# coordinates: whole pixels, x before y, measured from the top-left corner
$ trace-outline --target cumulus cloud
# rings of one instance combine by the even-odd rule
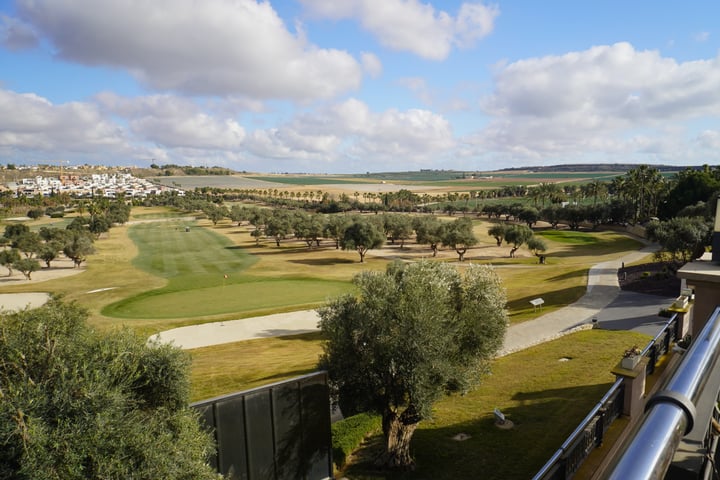
[[[670,150],[669,142],[650,142],[649,138],[680,136],[681,132],[662,132],[666,126],[691,119],[720,116],[720,58],[679,63],[675,59],[662,57],[658,51],[638,51],[625,42],[562,55],[527,59],[496,67],[494,78],[496,91],[482,101],[482,108],[493,118],[488,127],[471,137],[469,142],[477,146],[478,150],[515,151],[521,150],[529,155],[545,156],[586,152],[644,152]]]
[[[383,67],[381,62],[377,56],[371,53],[363,52],[361,55],[361,59],[364,69],[370,77],[377,78],[382,74]]]
[[[0,146],[6,151],[41,151],[57,153],[64,152],[77,152],[124,151],[128,149],[126,132],[118,125],[104,117],[96,106],[90,103],[76,102],[55,105],[46,99],[34,94],[23,94],[0,89]]]
[[[357,18],[364,29],[372,33],[384,46],[401,51],[408,51],[427,59],[442,60],[446,58],[454,46],[469,47],[492,32],[495,20],[500,13],[498,5],[486,5],[482,3],[463,3],[456,17],[444,11],[437,11],[430,3],[423,3],[417,0],[344,0],[340,2],[329,2],[325,0],[300,0],[306,8],[313,15],[332,19]]]
[[[160,145],[167,148],[222,149],[232,150],[240,147],[245,137],[245,129],[232,117],[219,117],[201,110],[200,106],[185,98],[169,95],[159,95],[131,98],[124,98],[108,92],[97,95],[97,101],[113,114],[125,117],[131,131],[137,138]]]
[[[379,113],[372,112],[364,102],[356,99],[351,99],[311,113],[307,113],[278,128],[256,131],[248,135],[247,146],[255,155],[279,158],[315,158],[321,160],[349,158],[357,158],[366,167],[372,165],[378,169],[410,168],[429,164],[455,145],[452,130],[448,121],[443,117],[426,110],[412,109],[405,111],[390,109]]]
[[[10,50],[19,50],[33,48],[38,44],[38,40],[33,28],[15,18],[9,17],[5,15],[0,15],[0,45]]]
[[[269,3],[252,0],[218,0],[199,4],[194,0],[131,0],[124,2],[104,0],[17,0],[18,15],[52,43],[61,58],[89,65],[106,65],[126,69],[142,82],[154,88],[200,95],[236,95],[264,99],[287,99],[303,101],[331,97],[358,88],[361,82],[362,70],[358,61],[345,51],[319,48],[307,42],[303,33],[292,34]]]

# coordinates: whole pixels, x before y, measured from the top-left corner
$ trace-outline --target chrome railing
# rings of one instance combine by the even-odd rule
[[[615,480],[633,479],[638,480],[663,478],[683,437],[691,431],[696,420],[696,405],[711,373],[717,366],[720,355],[720,307],[717,307],[700,333],[693,341],[684,358],[667,384],[666,389],[654,395],[646,404],[646,415],[619,458],[609,471],[608,479]],[[716,398],[718,392],[713,392]]]

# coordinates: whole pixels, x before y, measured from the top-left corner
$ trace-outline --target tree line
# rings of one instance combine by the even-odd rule
[[[84,210],[68,224],[66,228],[50,227],[44,226],[33,232],[26,224],[16,223],[7,225],[0,240],[0,264],[8,269],[8,277],[16,270],[22,273],[30,281],[32,273],[41,269],[40,259],[44,262],[47,269],[62,254],[73,261],[74,267],[79,267],[94,250],[93,241],[103,233],[108,231],[112,225],[125,223],[129,218],[131,207],[123,202],[103,200],[87,204],[88,216],[83,216]]]

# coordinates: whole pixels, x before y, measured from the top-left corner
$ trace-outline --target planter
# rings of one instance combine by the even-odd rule
[[[621,367],[625,369],[631,370],[635,368],[639,362],[642,356],[638,355],[634,355],[636,356],[627,357],[623,357],[621,361]]]

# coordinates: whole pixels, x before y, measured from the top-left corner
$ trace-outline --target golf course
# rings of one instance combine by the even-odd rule
[[[216,224],[162,207],[134,207],[129,223],[111,229],[95,243],[96,251],[82,268],[55,267],[57,278],[40,281],[2,283],[0,293],[47,291],[87,307],[91,324],[100,329],[131,328],[143,337],[178,326],[239,319],[274,313],[317,308],[331,298],[353,290],[352,277],[363,270],[382,270],[393,260],[409,261],[432,257],[429,247],[408,240],[403,247],[391,244],[370,251],[362,264],[356,252],[336,249],[334,242],[326,239],[313,248],[291,237],[277,244],[272,238],[255,240],[250,226],[225,219]],[[433,420],[422,423],[413,443],[422,477],[408,473],[406,478],[457,478],[459,470],[492,472],[482,478],[523,478],[540,466],[582,418],[612,382],[610,371],[627,344],[646,342],[645,336],[627,332],[590,331],[575,334],[495,360],[493,372],[477,390],[461,397],[450,397],[437,403]],[[535,233],[547,242],[547,262],[543,264],[525,248],[509,259],[510,246],[500,246],[486,233],[492,222],[473,218],[473,228],[479,242],[460,263],[453,249],[441,249],[434,261],[457,263],[459,268],[468,263],[485,263],[494,265],[507,290],[510,323],[515,324],[538,317],[529,300],[540,296],[545,299],[545,313],[572,303],[586,291],[588,267],[638,249],[642,244],[622,233],[539,229]],[[313,371],[323,347],[319,332],[300,335],[223,344],[192,350],[192,397],[197,400],[270,383]],[[492,410],[498,406],[521,427],[511,431],[500,431],[493,427]],[[373,478],[372,466],[363,462],[362,452],[346,472],[352,478]],[[523,460],[509,465],[500,460],[504,448],[524,448]],[[459,432],[472,437],[462,444],[450,439]],[[488,452],[480,457],[471,453],[477,451]],[[452,462],[454,475],[446,473]],[[365,447],[372,449],[376,438]]]

